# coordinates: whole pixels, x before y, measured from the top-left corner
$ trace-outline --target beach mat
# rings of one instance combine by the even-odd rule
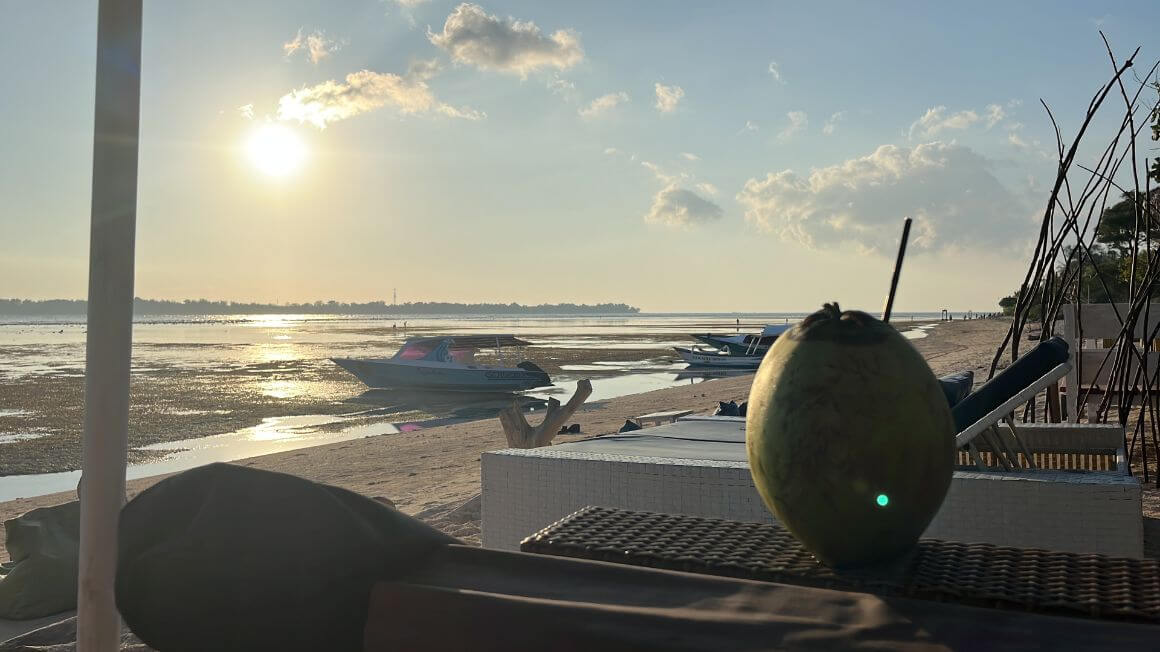
[[[173,476],[142,492],[123,508],[120,520],[116,596],[118,609],[134,633],[148,645],[161,651],[206,650],[359,650],[369,597],[374,582],[397,577],[418,564],[435,549],[457,540],[396,510],[357,493],[284,474],[225,464],[211,464]]]
[[[6,547],[11,558],[10,562],[0,566],[0,619],[13,620],[25,620],[44,617],[70,610],[76,607],[79,548],[79,501],[36,509],[4,522]]]

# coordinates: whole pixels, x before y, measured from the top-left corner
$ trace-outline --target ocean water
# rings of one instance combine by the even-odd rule
[[[671,347],[693,344],[690,332],[756,332],[766,323],[793,323],[805,316],[799,312],[764,314],[645,314],[606,316],[526,317],[279,315],[145,317],[135,320],[132,375],[135,402],[131,414],[131,446],[153,453],[148,461],[130,468],[130,477],[175,471],[213,461],[223,461],[494,415],[511,397],[371,392],[330,362],[330,357],[380,357],[392,355],[406,338],[414,335],[510,333],[532,342],[524,356],[550,370],[555,386],[528,391],[522,399],[531,407],[553,395],[565,401],[581,378],[593,378],[593,401],[719,377],[721,372],[690,370],[674,356]],[[41,439],[47,446],[78,441],[83,407],[85,328],[83,317],[0,319],[0,461],[17,458],[20,447]],[[0,500],[75,488],[76,471],[14,475],[0,466]],[[937,313],[895,315],[895,324],[938,318]],[[908,338],[925,336],[924,328],[903,329]]]

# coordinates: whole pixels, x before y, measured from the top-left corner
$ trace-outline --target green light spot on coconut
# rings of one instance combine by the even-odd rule
[[[876,498],[876,502],[878,506],[883,507],[887,506],[889,503],[889,497],[885,494],[879,494]]]

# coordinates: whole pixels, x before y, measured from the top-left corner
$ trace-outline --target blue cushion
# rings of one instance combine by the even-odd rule
[[[967,370],[944,376],[938,379],[949,404],[952,408],[969,395],[973,386],[973,371]]]
[[[974,392],[952,407],[952,414],[955,420],[957,432],[961,432],[998,407],[1018,394],[1052,369],[1068,360],[1069,350],[1067,342],[1059,337],[1054,337],[1040,343],[1033,349],[1022,356]]]

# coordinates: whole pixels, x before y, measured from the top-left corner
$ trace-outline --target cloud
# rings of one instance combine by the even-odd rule
[[[711,183],[707,182],[702,182],[694,185],[697,190],[709,195],[714,195],[718,194],[718,190],[716,186]]]
[[[775,81],[781,84],[785,83],[780,72],[779,65],[776,61],[770,61],[768,68],[768,72]]]
[[[619,149],[612,147],[608,147],[604,149],[604,154],[609,155],[615,155],[619,153]]]
[[[692,161],[697,161],[701,158],[695,154],[687,152],[681,152],[681,156],[687,160]]]
[[[946,106],[941,105],[930,108],[917,120],[910,125],[907,136],[912,139],[916,137],[930,139],[947,130],[964,130],[980,123],[988,130],[994,127],[1008,117],[1005,108],[997,103],[990,103],[984,108],[982,114],[971,109],[949,113]],[[1014,108],[1022,104],[1021,100],[1012,100],[1007,103],[1007,108]]]
[[[566,99],[575,96],[575,83],[557,76],[547,82],[547,88],[553,93],[565,97]]]
[[[409,8],[413,8],[423,4],[430,1],[428,0],[392,0],[402,7]]]
[[[679,86],[665,86],[658,82],[655,85],[656,102],[655,106],[661,113],[670,113],[674,111],[685,94],[684,90]]]
[[[341,48],[344,43],[327,38],[321,30],[316,30],[309,34],[304,36],[301,27],[294,39],[283,44],[284,54],[288,58],[296,52],[303,51],[311,62],[315,64]]]
[[[960,130],[965,129],[978,122],[980,118],[977,113],[971,110],[966,110],[947,115],[947,107],[940,105],[927,110],[923,116],[910,125],[908,134],[912,138],[918,136],[925,138],[930,138],[945,130],[952,129]]]
[[[791,111],[786,114],[791,123],[784,129],[778,133],[778,139],[783,141],[788,139],[808,126],[808,116],[806,112],[800,111]]]
[[[481,69],[517,74],[523,79],[531,72],[543,68],[567,69],[583,60],[584,54],[578,34],[574,30],[562,29],[546,36],[535,23],[519,21],[513,18],[502,19],[494,15],[490,15],[480,6],[464,2],[454,9],[445,22],[441,33],[433,33],[428,28],[428,38],[432,43],[446,51],[454,61],[473,65]]]
[[[595,99],[586,106],[582,107],[578,110],[579,115],[587,119],[597,118],[606,114],[620,104],[630,102],[628,94],[623,92],[611,93],[599,97]]]
[[[649,211],[645,216],[646,222],[674,227],[688,227],[718,220],[724,215],[723,209],[715,203],[702,197],[691,190],[679,187],[676,183],[670,183],[655,195]]]
[[[665,173],[658,165],[649,161],[641,161],[641,165],[652,172],[657,178],[659,180],[667,184],[673,183],[674,177]]]
[[[393,106],[403,114],[437,113],[451,117],[475,120],[485,117],[483,113],[467,108],[458,108],[436,100],[426,81],[438,72],[437,61],[432,60],[414,62],[405,75],[364,70],[346,75],[344,82],[333,80],[295,90],[281,97],[279,101],[278,116],[280,120],[296,120],[301,123],[308,122],[323,130],[328,124],[386,106]]]
[[[736,135],[740,135],[747,132],[755,132],[759,130],[759,126],[753,122],[747,120],[744,126],[738,131]]]
[[[845,119],[847,115],[847,111],[839,111],[832,114],[828,120],[824,123],[822,131],[823,135],[831,135],[834,133],[837,124]]]
[[[1003,107],[998,104],[990,104],[985,107],[986,112],[984,118],[986,124],[986,128],[989,129],[993,127],[1004,119],[1006,115]]]
[[[911,148],[883,144],[869,155],[811,171],[805,178],[787,170],[748,180],[736,198],[745,209],[745,219],[759,229],[819,250],[848,242],[865,251],[889,252],[896,246],[899,226],[904,216],[916,219],[910,245],[919,250],[937,250],[951,247],[1010,248],[1030,231],[1029,213],[1021,201],[992,174],[990,162],[970,148],[936,141]]]
[[[237,110],[243,119],[252,120],[254,117],[254,105],[251,103],[237,107]]]

